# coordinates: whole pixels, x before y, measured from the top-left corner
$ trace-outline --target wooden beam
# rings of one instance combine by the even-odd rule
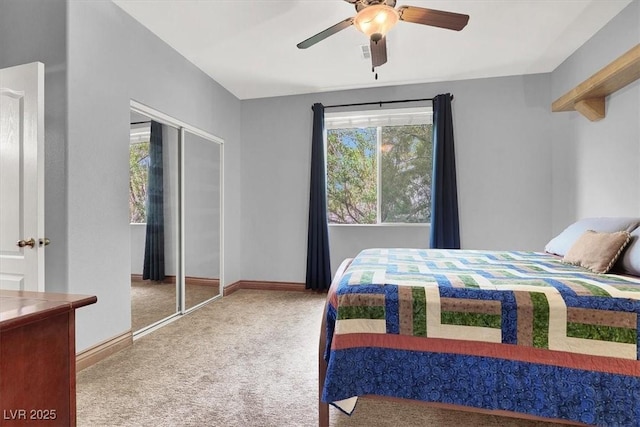
[[[591,121],[597,121],[603,119],[605,116],[605,97],[600,97],[598,98],[593,98],[581,100],[574,104],[575,110],[582,114],[584,116]]]
[[[552,103],[552,112],[567,111],[579,111],[591,120],[598,120],[604,118],[605,112],[604,106],[606,97],[640,78],[640,44],[637,45],[568,92]],[[597,117],[592,119],[589,115]]]

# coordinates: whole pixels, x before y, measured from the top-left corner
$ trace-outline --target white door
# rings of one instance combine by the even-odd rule
[[[9,68],[0,69],[0,289],[36,291],[44,291],[44,248],[45,244],[44,231],[44,64],[38,62]]]

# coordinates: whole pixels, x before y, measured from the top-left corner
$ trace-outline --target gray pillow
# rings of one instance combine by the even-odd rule
[[[570,225],[557,236],[550,240],[545,247],[545,251],[549,253],[561,256],[565,256],[568,251],[578,239],[581,236],[588,230],[593,230],[599,232],[606,232],[627,231],[631,233],[634,230],[640,225],[640,218],[624,217],[600,217],[598,218],[584,218]]]
[[[629,244],[621,256],[617,264],[615,269],[624,273],[633,275],[640,276],[640,228],[636,228],[631,234]]]

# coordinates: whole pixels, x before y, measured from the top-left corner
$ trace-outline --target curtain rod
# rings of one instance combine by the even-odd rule
[[[329,108],[348,107],[356,106],[375,105],[379,105],[380,107],[384,104],[406,103],[410,102],[431,101],[435,98],[423,98],[421,99],[414,99],[400,100],[386,101],[370,102],[358,103],[346,104],[334,105],[324,106],[325,109]],[[455,96],[451,95],[451,100],[453,100]]]
[[[147,121],[143,121],[135,122],[131,122],[130,125],[134,125],[147,123],[151,123],[151,120]]]

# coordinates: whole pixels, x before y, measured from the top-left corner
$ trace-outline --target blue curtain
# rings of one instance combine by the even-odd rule
[[[447,93],[436,96],[433,100],[433,137],[434,149],[432,187],[432,201],[430,247],[442,249],[460,249],[459,225],[457,191],[454,142],[453,125],[451,105],[451,95]]]
[[[313,115],[312,150],[308,234],[306,280],[306,289],[323,290],[330,288],[331,276],[328,233],[327,214],[325,161],[324,138],[324,105],[317,103],[312,106]]]
[[[152,120],[151,125],[149,155],[150,153],[147,193],[147,203],[146,210],[147,218],[143,278],[155,281],[163,281],[165,277],[164,234],[164,198],[163,193],[164,189],[163,180],[163,146],[162,125]]]

